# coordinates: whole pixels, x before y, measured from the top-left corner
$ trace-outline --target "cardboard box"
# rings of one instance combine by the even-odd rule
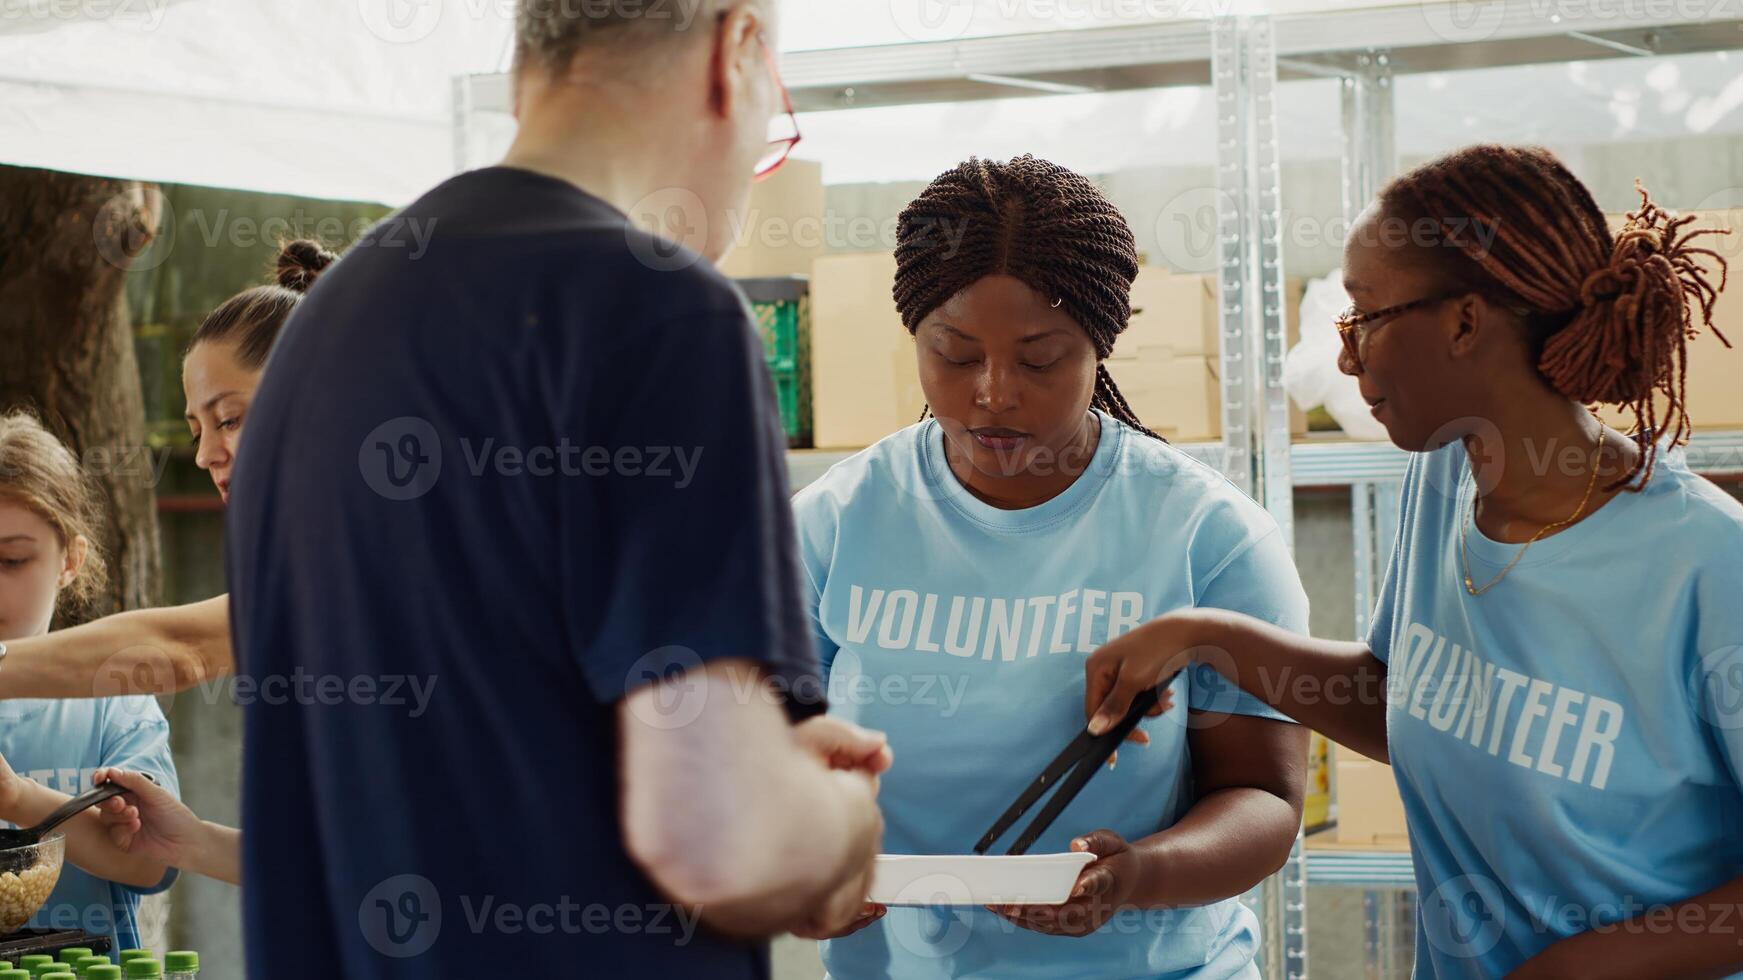
[[[825,225],[826,205],[821,163],[790,158],[770,179],[754,184],[736,246],[719,266],[724,274],[732,278],[753,278],[811,274],[813,263],[826,254]]]
[[[1337,842],[1345,844],[1395,848],[1408,846],[1403,807],[1391,767],[1340,749],[1336,754],[1336,781]]]
[[[1133,284],[1130,302],[1134,311],[1126,331],[1119,336],[1112,357],[1129,359],[1147,356],[1218,356],[1221,349],[1216,280],[1210,276],[1173,274],[1167,267],[1144,265]]]
[[[1113,379],[1139,419],[1149,428],[1172,442],[1199,442],[1219,439],[1221,431],[1221,397],[1216,358],[1199,355],[1176,357],[1154,354],[1143,358],[1119,359],[1111,358],[1105,363]]]
[[[1162,303],[1135,317],[1107,363],[1111,374],[1142,422],[1171,441],[1186,442],[1221,440],[1220,335],[1216,279],[1200,275],[1155,275],[1157,267],[1145,267],[1134,286],[1134,306],[1140,306],[1140,283],[1143,302]],[[1286,341],[1292,346],[1300,336],[1300,304],[1304,288],[1303,280],[1287,279],[1284,286]],[[1291,435],[1304,435],[1308,430],[1307,414],[1290,402]],[[1139,324],[1152,310],[1158,314],[1177,314],[1172,331],[1156,320]],[[1211,400],[1208,414],[1202,407],[1207,394]],[[1208,393],[1203,385],[1208,372]]]
[[[1743,429],[1743,208],[1738,210],[1697,212],[1697,227],[1730,228],[1729,235],[1707,236],[1696,241],[1698,247],[1712,248],[1731,263],[1729,288],[1722,292],[1713,310],[1712,321],[1736,349],[1728,349],[1698,317],[1699,337],[1689,344],[1686,403],[1690,419],[1697,429]],[[1607,423],[1626,432],[1630,430],[1634,421],[1626,412],[1607,405],[1598,414]],[[1611,217],[1612,227],[1619,229],[1626,218],[1620,215]],[[1716,270],[1712,281],[1718,285]]]
[[[819,448],[862,448],[918,420],[924,401],[919,388],[913,340],[901,322],[892,294],[896,265],[891,252],[829,255],[813,263],[811,288],[813,408],[814,444]]]

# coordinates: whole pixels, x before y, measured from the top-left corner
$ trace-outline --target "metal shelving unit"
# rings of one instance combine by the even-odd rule
[[[1406,455],[1387,444],[1307,441],[1292,444],[1280,372],[1283,358],[1281,226],[1275,93],[1279,81],[1320,78],[1340,79],[1343,132],[1342,199],[1346,219],[1353,218],[1395,169],[1394,79],[1412,73],[1743,49],[1743,18],[1729,17],[1723,5],[1682,5],[1650,23],[1626,22],[1611,5],[1566,3],[1548,11],[1536,0],[1499,0],[1486,4],[1422,2],[1392,7],[1190,21],[1024,35],[787,53],[781,69],[800,112],[1047,95],[1049,90],[1114,92],[1182,85],[1211,86],[1216,97],[1224,441],[1181,447],[1218,469],[1262,503],[1292,535],[1294,492],[1303,486],[1350,488],[1356,561],[1355,609],[1358,634],[1364,633],[1397,521],[1398,487]],[[1407,853],[1301,849],[1299,842],[1289,864],[1260,891],[1268,977],[1306,978],[1306,886],[1327,885],[1365,888],[1365,943],[1370,977],[1408,974],[1414,910],[1413,879]],[[510,87],[505,74],[457,78],[453,97],[457,167],[470,166],[474,114],[508,112]],[[1689,448],[1689,464],[1700,472],[1743,474],[1743,432],[1698,434]],[[802,451],[788,456],[794,486],[805,485],[850,452]]]

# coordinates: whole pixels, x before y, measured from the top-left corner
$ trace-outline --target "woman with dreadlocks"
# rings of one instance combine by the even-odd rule
[[[1353,226],[1345,252],[1344,282],[1356,306],[1343,317],[1344,361],[1395,444],[1413,454],[1404,482],[1399,536],[1366,642],[1307,640],[1238,615],[1192,610],[1144,625],[1089,658],[1087,708],[1098,731],[1149,681],[1215,648],[1220,669],[1243,688],[1361,754],[1391,762],[1404,800],[1418,885],[1417,977],[1712,977],[1743,970],[1743,833],[1743,505],[1690,471],[1674,448],[1690,430],[1682,396],[1688,343],[1724,285],[1724,264],[1689,218],[1669,216],[1646,197],[1614,235],[1586,187],[1545,149],[1478,145],[1396,178]],[[1634,422],[1628,435],[1605,427],[1585,406],[1622,405]]]
[[[1200,605],[1243,612],[1287,630],[1306,630],[1307,599],[1275,522],[1220,475],[1164,443],[1137,419],[1102,364],[1130,319],[1129,290],[1139,266],[1132,233],[1116,209],[1084,177],[1027,155],[1005,163],[971,160],[937,178],[899,217],[894,299],[914,346],[930,416],[837,466],[795,498],[811,610],[833,711],[886,732],[898,763],[881,781],[885,852],[963,855],[1082,725],[1082,662],[1097,646],[1169,610]],[[1064,906],[871,907],[848,935],[827,938],[822,955],[834,979],[982,977],[1191,978],[1255,977],[1256,919],[1235,897],[1281,866],[1301,822],[1306,732],[1204,667],[1181,675],[1169,690],[1192,710],[1145,720],[1138,748],[1096,777],[1030,850],[1094,854]]]

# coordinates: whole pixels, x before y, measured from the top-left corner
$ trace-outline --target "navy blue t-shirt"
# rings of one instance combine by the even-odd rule
[[[767,947],[721,939],[666,902],[624,852],[614,704],[647,680],[723,657],[758,660],[787,692],[793,718],[823,710],[796,559],[781,434],[767,368],[742,295],[711,266],[634,230],[620,211],[560,180],[501,167],[455,177],[371,232],[318,282],[280,336],[246,421],[229,513],[228,561],[245,730],[244,897],[250,978],[476,978],[496,975],[749,978],[767,976]]]

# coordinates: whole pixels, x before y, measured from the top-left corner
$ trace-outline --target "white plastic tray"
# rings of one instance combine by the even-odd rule
[[[1095,860],[1094,855],[1083,851],[1036,855],[881,855],[876,858],[870,901],[886,905],[963,906],[997,904],[1059,905],[1066,902],[1081,870]]]

